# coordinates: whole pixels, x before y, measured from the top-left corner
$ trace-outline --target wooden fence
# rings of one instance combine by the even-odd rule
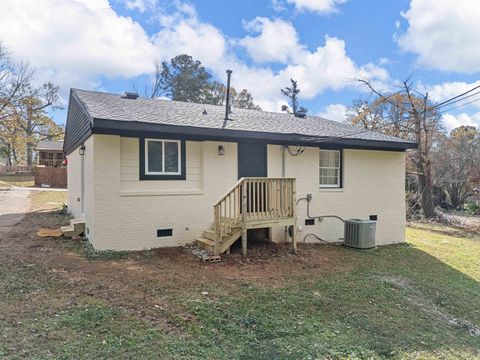
[[[4,175],[25,174],[32,174],[34,170],[33,166],[24,165],[20,165],[8,166],[0,165],[0,175]]]
[[[35,168],[35,186],[39,187],[46,186],[57,188],[67,188],[67,167],[47,167],[39,166]]]

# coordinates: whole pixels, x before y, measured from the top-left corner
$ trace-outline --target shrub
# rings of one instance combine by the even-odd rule
[[[464,207],[465,212],[470,213],[468,214],[475,215],[480,214],[480,203],[478,202],[471,202],[465,204]]]

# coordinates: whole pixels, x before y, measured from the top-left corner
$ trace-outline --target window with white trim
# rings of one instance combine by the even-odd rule
[[[320,149],[319,164],[319,186],[322,188],[341,188],[341,154],[340,150],[326,150]]]
[[[181,141],[177,140],[149,139],[145,139],[145,175],[180,175],[182,167],[181,160]]]

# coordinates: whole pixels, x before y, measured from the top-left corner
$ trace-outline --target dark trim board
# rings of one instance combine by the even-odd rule
[[[95,118],[92,134],[105,134],[118,135],[126,137],[140,137],[161,136],[187,140],[202,141],[204,140],[237,142],[243,140],[262,141],[269,144],[276,145],[299,145],[313,147],[319,147],[327,149],[338,149],[345,148],[375,150],[398,151],[403,151],[407,149],[416,148],[417,144],[408,142],[390,142],[373,140],[355,139],[336,139],[306,136],[297,134],[287,134],[271,133],[237,130],[203,128],[178,126],[136,122],[119,121]]]
[[[65,128],[65,135],[63,147],[64,152],[68,155],[74,151],[78,147],[92,134],[93,120],[85,109],[81,102],[72,91],[70,91],[69,106],[68,108],[67,121]]]
[[[153,175],[145,174],[145,137],[139,137],[139,180],[186,180],[186,144],[185,140],[177,139],[175,140],[181,140],[180,150],[181,156],[181,175]],[[156,138],[161,139],[165,137],[162,137],[148,134],[148,138]]]

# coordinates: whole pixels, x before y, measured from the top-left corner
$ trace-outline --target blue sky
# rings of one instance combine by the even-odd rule
[[[370,94],[353,79],[368,78],[382,91],[395,91],[401,81],[411,75],[417,89],[429,93],[433,101],[441,101],[480,84],[480,8],[475,0],[291,0],[228,1],[200,0],[196,1],[128,0],[3,0],[0,5],[0,39],[18,61],[27,61],[36,68],[37,82],[52,80],[61,87],[61,94],[65,107],[70,87],[120,93],[136,86],[141,91],[149,81],[154,59],[167,60],[180,53],[188,53],[201,61],[219,81],[223,81],[227,67],[233,70],[233,86],[239,89],[247,88],[265,110],[278,111],[283,101],[280,91],[291,77],[299,81],[302,103],[311,113],[341,121],[345,115],[346,108],[354,100]],[[461,124],[480,126],[480,101],[442,114],[447,131]],[[52,114],[57,122],[65,123],[66,110],[56,110]]]

